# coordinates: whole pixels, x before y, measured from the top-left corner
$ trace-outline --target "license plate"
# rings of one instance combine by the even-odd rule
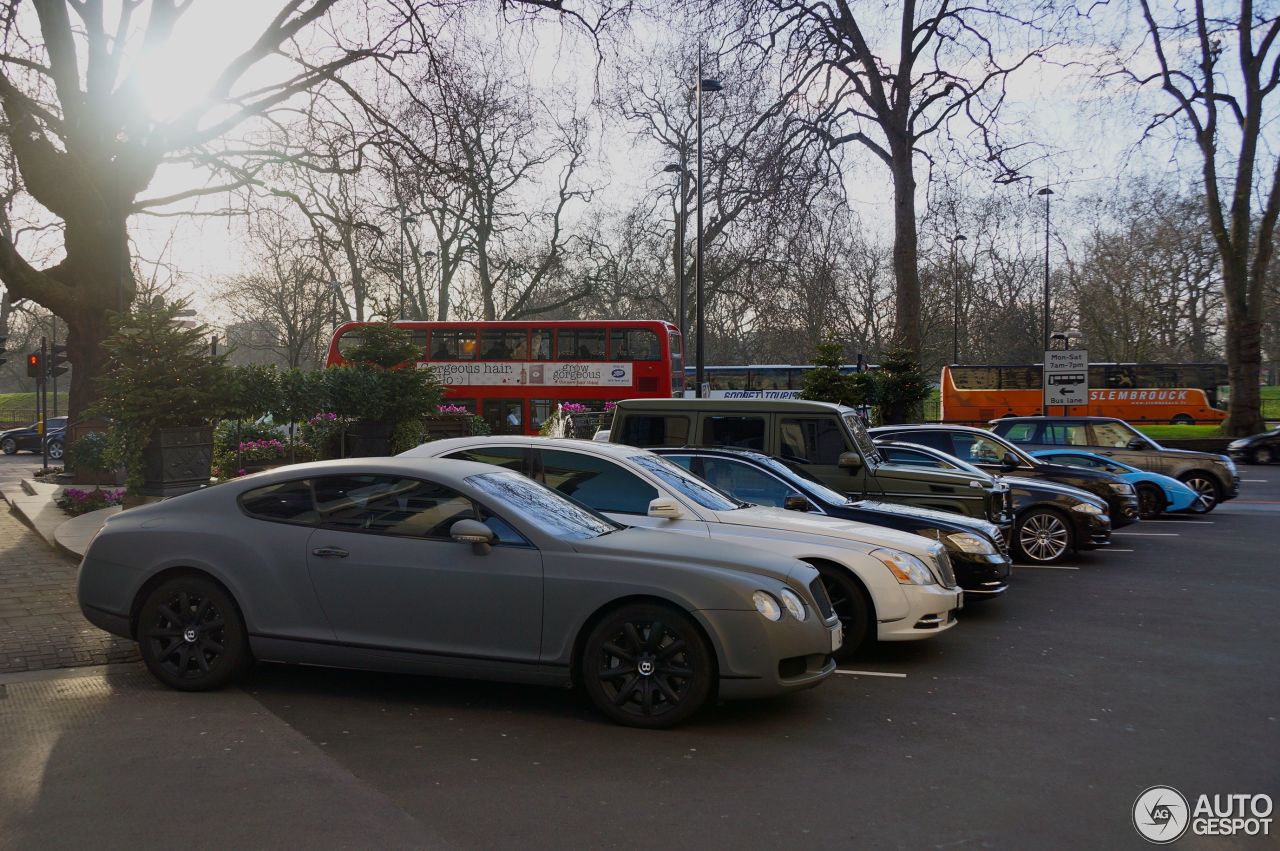
[[[834,652],[842,646],[843,642],[842,624],[838,622],[837,623],[830,632],[831,640],[831,651]]]

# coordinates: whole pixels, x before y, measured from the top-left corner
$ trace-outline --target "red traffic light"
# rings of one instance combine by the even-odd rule
[[[40,378],[42,376],[41,363],[41,355],[38,353],[32,353],[27,355],[27,373],[28,377]]]

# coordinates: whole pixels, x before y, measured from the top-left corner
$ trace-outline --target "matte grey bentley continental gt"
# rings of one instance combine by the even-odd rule
[[[79,601],[86,618],[111,633],[137,640],[146,665],[159,680],[179,690],[220,688],[242,672],[252,659],[562,685],[580,684],[593,703],[613,721],[639,727],[666,727],[687,719],[717,693],[726,698],[767,696],[814,686],[832,673],[841,630],[816,570],[805,563],[733,545],[618,524],[516,473],[467,461],[397,458],[316,462],[255,475],[113,516],[93,541],[79,569]]]

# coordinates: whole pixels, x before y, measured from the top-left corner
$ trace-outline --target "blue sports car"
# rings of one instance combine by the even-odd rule
[[[1072,449],[1045,449],[1031,452],[1034,456],[1047,459],[1055,463],[1099,470],[1111,473],[1133,484],[1137,492],[1139,507],[1139,516],[1143,519],[1150,519],[1164,512],[1190,511],[1194,513],[1203,513],[1197,509],[1196,492],[1186,485],[1171,477],[1142,470],[1111,458],[1088,452]]]

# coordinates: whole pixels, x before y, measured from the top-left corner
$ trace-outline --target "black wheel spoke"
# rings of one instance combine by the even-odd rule
[[[625,650],[615,643],[610,642],[604,644],[602,649],[610,655],[630,663],[634,663],[635,659],[634,654]]]
[[[671,704],[675,704],[680,701],[680,697],[672,687],[665,676],[657,676],[653,679],[657,687]]]
[[[613,700],[614,706],[620,706],[626,702],[634,691],[637,684],[641,677],[638,674],[633,676],[622,685],[619,689]]]
[[[180,626],[183,620],[169,605],[165,604],[159,607],[158,611],[169,623],[175,626]]]
[[[657,655],[659,660],[664,660],[669,658],[681,651],[686,647],[686,643],[682,639],[677,639],[661,649]]]
[[[654,710],[653,697],[653,691],[654,691],[652,678],[647,677],[642,680],[641,687],[641,709],[644,715],[652,715]]]
[[[653,650],[657,649],[664,633],[664,625],[659,621],[654,621],[650,626],[648,637],[644,646],[646,649]]]
[[[615,679],[636,673],[634,666],[629,667],[605,668],[598,673],[599,678],[609,680]]]
[[[208,638],[202,638],[198,643],[200,647],[214,653],[221,653],[225,647],[220,643]]]
[[[178,637],[181,633],[181,629],[168,628],[163,629],[155,629],[151,630],[150,635],[154,638],[169,638]]]
[[[185,623],[190,619],[191,615],[190,596],[185,590],[179,593],[179,610],[182,616],[182,622]]]
[[[628,641],[633,649],[638,650],[644,647],[644,642],[639,632],[633,623],[628,622],[624,627],[624,632]]]
[[[662,673],[668,676],[686,678],[693,675],[692,669],[680,666],[667,666],[662,669]]]

